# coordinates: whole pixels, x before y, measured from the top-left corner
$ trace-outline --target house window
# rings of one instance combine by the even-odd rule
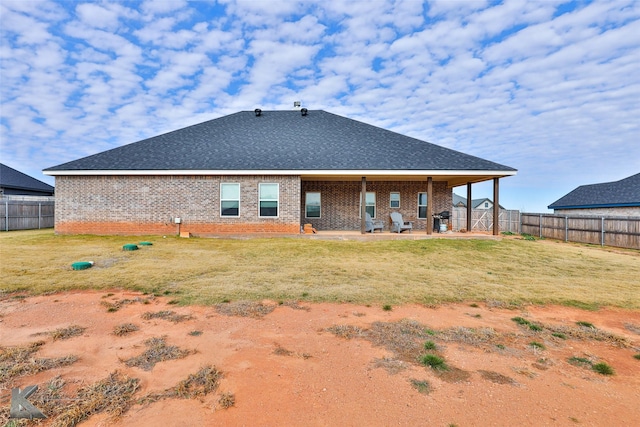
[[[372,218],[376,218],[375,214],[376,212],[376,193],[372,192],[366,192],[366,197],[365,208],[366,212],[368,212]],[[360,199],[362,203],[362,196],[360,192]],[[360,207],[360,211],[358,212],[361,212],[361,204]]]
[[[224,217],[239,217],[240,195],[240,184],[221,183],[220,210],[220,215]]]
[[[427,193],[418,193],[418,218],[422,219],[426,219],[427,217]]]
[[[489,203],[487,202],[484,203],[485,208],[489,208]]]
[[[305,200],[305,218],[321,218],[321,192],[307,192]]]
[[[400,193],[398,192],[393,192],[391,193],[390,194],[390,208],[399,208],[400,206]]]
[[[279,184],[275,183],[271,183],[267,184],[259,184],[259,217],[278,217],[279,193]]]

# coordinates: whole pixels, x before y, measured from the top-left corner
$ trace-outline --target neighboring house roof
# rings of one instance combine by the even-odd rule
[[[612,182],[580,186],[575,189],[547,207],[550,209],[566,209],[616,207],[627,207],[640,206],[640,173],[618,181]]]
[[[515,169],[321,110],[309,110],[306,116],[299,111],[262,111],[259,116],[253,111],[242,111],[46,169],[45,175],[91,174],[170,173],[196,174],[200,172],[227,174],[307,174],[383,172],[393,175],[413,173],[425,176],[425,171],[443,175],[453,172],[465,171],[469,174],[500,176],[515,175]]]
[[[10,167],[0,163],[0,188],[12,190],[12,194],[17,194],[22,191],[29,192],[35,192],[54,193],[54,187],[16,170]]]
[[[453,206],[460,206],[467,207],[467,199],[454,193],[453,194]],[[476,199],[472,199],[471,208],[479,208],[477,207],[486,202],[493,203],[491,199],[487,198],[480,198]],[[501,205],[498,206],[503,210],[505,208]]]

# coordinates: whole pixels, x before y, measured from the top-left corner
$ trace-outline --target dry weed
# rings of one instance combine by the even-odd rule
[[[151,312],[147,312],[142,314],[142,320],[161,319],[169,321],[174,323],[178,323],[189,320],[193,319],[193,316],[189,315],[182,315],[169,310],[163,310],[155,313]]]
[[[408,368],[407,363],[397,359],[393,358],[389,358],[383,357],[385,358],[375,358],[373,364],[374,368],[382,368],[386,370],[390,375],[394,375]]]
[[[481,376],[483,378],[494,383],[501,384],[510,384],[514,385],[518,383],[513,379],[505,375],[493,371],[479,370],[478,372]]]
[[[108,312],[115,312],[121,309],[125,305],[137,303],[139,302],[144,304],[148,304],[148,303],[155,298],[153,296],[144,298],[140,297],[137,297],[133,299],[126,299],[118,300],[114,302],[105,301],[101,301],[101,305],[105,306]]]
[[[635,334],[640,335],[640,325],[635,324],[626,322],[628,323],[624,323],[624,328]]]
[[[53,418],[63,411],[66,405],[60,402],[69,400],[62,393],[65,382],[60,376],[56,376],[48,381],[44,387],[40,387],[36,392],[29,397],[28,401],[49,418]],[[11,424],[9,423],[10,405],[0,407],[0,425],[5,426],[13,426],[15,427],[33,425],[32,421],[24,419],[18,420],[13,419]]]
[[[287,300],[287,301],[282,302],[281,305],[286,306],[293,309],[298,310],[310,311],[312,309],[308,306],[300,305],[298,301]]]
[[[215,308],[218,313],[229,316],[237,316],[244,317],[261,318],[270,313],[275,309],[275,305],[266,305],[260,302],[244,301],[240,301],[236,302],[232,302],[219,304],[215,304]]]
[[[447,370],[433,370],[432,372],[440,379],[446,382],[451,383],[459,383],[468,381],[470,377],[470,372],[455,367],[449,366]]]
[[[44,341],[38,341],[25,346],[7,347],[0,347],[0,388],[6,386],[14,379],[22,376],[29,375],[59,367],[71,365],[79,359],[72,355],[56,358],[36,358],[32,355],[38,351],[41,346],[44,345]]]
[[[77,336],[81,335],[86,329],[85,327],[81,327],[76,325],[73,325],[66,328],[60,328],[49,333],[54,340],[63,340],[71,338]]]
[[[190,374],[187,379],[183,380],[175,386],[166,390],[161,393],[150,394],[138,399],[137,403],[142,404],[148,404],[169,398],[173,398],[192,399],[198,397],[204,396],[218,389],[220,380],[224,374],[212,366],[208,365],[201,368],[194,374]]]
[[[143,343],[147,346],[147,350],[140,355],[126,360],[123,362],[130,367],[137,367],[147,371],[152,370],[156,363],[168,360],[180,359],[196,352],[193,350],[185,350],[181,349],[176,346],[168,346],[166,343],[166,337],[155,337],[147,340]]]
[[[469,328],[459,326],[461,327],[453,327],[440,332],[438,336],[444,341],[460,343],[474,346],[478,346],[486,344],[498,343],[498,340],[503,337],[491,328]]]
[[[580,340],[592,340],[605,342],[621,348],[629,348],[631,345],[625,338],[597,328],[591,327],[577,326],[577,327],[561,325],[557,326],[552,325],[550,326],[545,325],[545,329],[547,329],[553,333],[561,334],[569,338]]]
[[[113,335],[119,336],[123,336],[136,331],[140,329],[139,328],[138,326],[132,323],[126,323],[115,326],[113,331]]]
[[[273,352],[275,355],[284,356],[292,356],[294,353],[292,351],[288,350],[276,343],[275,346],[276,346]]]
[[[397,359],[407,362],[416,363],[423,350],[423,344],[425,339],[433,337],[427,332],[427,327],[415,321],[407,319],[392,323],[382,322],[374,322],[369,329],[363,334],[365,339],[371,342],[375,346],[382,347],[392,352]]]
[[[112,419],[116,419],[127,411],[133,402],[132,398],[139,386],[139,379],[131,378],[117,372],[112,373],[105,379],[97,382],[87,387],[81,388],[77,394],[77,401],[64,409],[53,421],[51,425],[54,427],[63,427],[74,426],[95,414],[106,412]]]
[[[226,409],[235,405],[235,396],[234,394],[229,392],[224,392],[226,393],[222,393],[220,397],[218,402],[220,406],[222,409]]]
[[[337,336],[342,338],[349,339],[362,336],[364,331],[359,327],[351,325],[335,325],[327,328],[326,327],[326,331],[330,332]]]

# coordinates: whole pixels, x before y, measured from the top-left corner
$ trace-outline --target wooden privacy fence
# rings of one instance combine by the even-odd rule
[[[22,200],[6,199],[0,199],[0,230],[5,231],[48,228],[54,227],[54,218],[55,202],[52,200]]]
[[[548,214],[522,213],[522,225],[521,232],[535,236],[582,243],[597,244],[604,246],[611,246],[635,249],[640,249],[640,217],[612,217],[590,216],[571,216]]]
[[[472,227],[471,231],[482,231],[493,232],[493,209],[472,209]],[[515,233],[520,233],[520,212],[517,210],[510,210],[500,209],[499,214],[499,232],[509,231]],[[467,209],[464,207],[453,207],[451,213],[451,222],[453,231],[457,231],[467,228]]]

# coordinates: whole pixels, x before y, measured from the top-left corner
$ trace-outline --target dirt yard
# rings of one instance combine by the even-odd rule
[[[49,419],[39,425],[61,425],[88,397],[87,389],[108,378],[127,382],[126,393],[101,384],[107,401],[82,408],[91,414],[79,425],[164,426],[505,426],[640,426],[640,360],[634,356],[640,353],[640,312],[606,308],[595,312],[556,306],[506,307],[489,303],[448,304],[435,307],[413,305],[389,307],[264,301],[259,304],[226,303],[215,307],[177,306],[168,299],[127,292],[77,292],[20,298],[6,294],[0,301],[0,426],[8,422],[11,388],[38,385],[40,390],[28,399],[49,415]],[[596,365],[613,367],[612,376],[595,372]],[[208,383],[195,376],[207,367]],[[425,366],[439,356],[445,365]],[[60,362],[48,369],[45,359]],[[37,421],[21,421],[19,425],[35,425]],[[23,373],[8,374],[22,365]],[[112,402],[122,404],[116,410],[108,405]]]

